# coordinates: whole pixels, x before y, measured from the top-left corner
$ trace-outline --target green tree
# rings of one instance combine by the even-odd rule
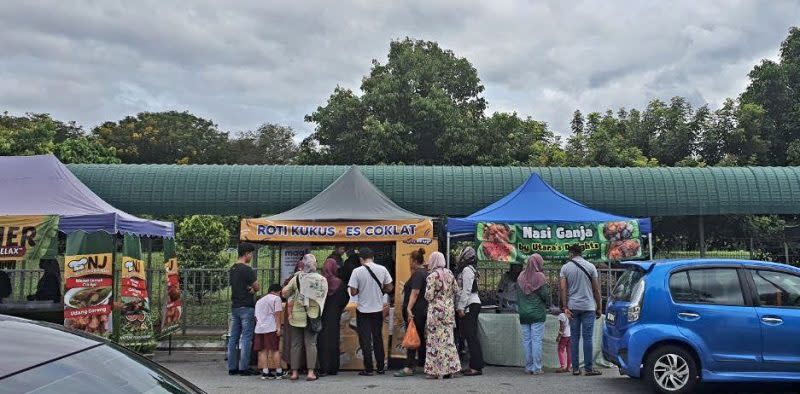
[[[55,144],[53,152],[60,161],[67,164],[74,163],[113,164],[117,164],[122,163],[120,159],[116,157],[116,150],[112,147],[106,147],[94,138],[81,137],[69,138],[61,142]]]
[[[186,279],[188,287],[184,290],[194,296],[201,302],[205,295],[215,292],[221,288],[227,273],[224,269],[228,266],[228,261],[222,252],[227,246],[230,239],[230,233],[219,216],[205,215],[194,215],[185,218],[179,223],[176,235],[176,252],[182,268],[199,268],[212,269],[211,271],[190,275]]]
[[[694,152],[694,146],[697,134],[697,124],[691,120],[693,116],[693,111],[691,106],[685,98],[681,97],[672,97],[669,107],[659,109],[662,115],[659,123],[661,127],[657,127],[655,137],[655,144],[653,147],[653,156],[663,165],[671,166],[685,158],[690,157]]]
[[[360,97],[351,91],[337,87],[325,105],[306,117],[307,121],[316,123],[315,133],[303,145],[305,149],[301,155],[304,161],[335,163],[384,163],[439,164],[446,163],[469,164],[477,161],[475,146],[464,146],[480,138],[472,134],[485,130],[481,122],[487,101],[480,95],[484,89],[475,69],[466,59],[458,57],[451,51],[440,48],[436,42],[407,39],[390,42],[388,60],[384,65],[375,59],[370,73],[362,81]]]
[[[5,111],[0,118],[0,155],[35,155],[52,153],[54,148],[54,144],[53,140],[56,134],[56,122],[51,119],[49,115],[35,114],[26,114],[20,117],[11,115]]]
[[[580,110],[576,110],[573,114],[573,117],[571,123],[571,134],[567,141],[566,149],[566,164],[579,167],[587,165],[587,159],[588,151],[586,145],[587,142],[585,133],[584,118]]]
[[[254,131],[247,131],[229,141],[228,163],[233,164],[290,164],[298,154],[298,147],[294,140],[295,133],[291,127],[265,123]]]
[[[102,144],[116,149],[117,156],[125,163],[161,163],[196,164],[223,163],[225,159],[225,150],[228,138],[227,133],[221,132],[213,122],[185,112],[169,111],[167,112],[142,112],[135,116],[129,116],[117,122],[106,122],[95,128],[92,132]]]

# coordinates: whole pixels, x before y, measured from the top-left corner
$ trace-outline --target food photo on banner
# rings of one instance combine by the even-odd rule
[[[19,261],[24,262],[22,267],[9,267],[14,268],[30,269],[36,268],[39,260],[44,257],[52,247],[57,247],[57,240],[59,217],[55,215],[33,216],[11,215],[13,216],[0,216],[0,265],[7,266],[12,266]]]
[[[180,328],[180,324],[182,313],[182,306],[180,280],[178,262],[175,250],[175,243],[174,239],[164,239],[164,256],[165,260],[164,265],[167,290],[164,299],[164,307],[162,308],[161,323],[161,327],[159,331],[159,336],[166,336],[176,331]]]
[[[105,232],[87,233],[78,231],[68,235],[66,243],[66,252],[64,262],[64,325],[68,328],[84,331],[96,335],[108,337],[112,330],[113,288],[113,262],[114,236]]]
[[[578,244],[583,248],[585,258],[597,261],[618,261],[624,259],[634,259],[642,257],[642,246],[640,238],[639,224],[637,220],[595,223],[551,223],[517,224],[478,222],[476,230],[476,239],[478,243],[478,259],[484,261],[525,263],[531,255],[537,253],[547,260],[562,260],[568,258],[568,249],[571,245]]]
[[[155,345],[155,341],[146,281],[146,267],[142,257],[140,237],[126,234],[123,241],[123,247],[122,260],[120,265],[121,273],[120,277],[121,281],[120,292],[121,299],[120,322],[118,343],[125,346],[134,347],[143,347]]]

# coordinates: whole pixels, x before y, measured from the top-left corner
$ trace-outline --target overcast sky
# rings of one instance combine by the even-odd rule
[[[433,0],[392,2],[374,1],[228,1],[33,1],[4,3],[0,10],[0,110],[47,112],[62,120],[76,120],[88,130],[105,120],[117,120],[140,111],[185,110],[213,120],[225,131],[250,130],[265,122],[289,124],[303,137],[314,129],[302,119],[325,101],[337,84],[357,91],[372,59],[385,60],[390,40],[405,37],[436,41],[472,62],[484,84],[490,111],[515,111],[547,122],[558,132],[567,133],[572,112],[577,108],[585,112],[621,107],[643,107],[650,99],[684,95],[694,104],[717,104],[727,97],[735,97],[746,85],[748,71],[762,58],[774,58],[792,23],[800,24],[800,1],[497,1]]]

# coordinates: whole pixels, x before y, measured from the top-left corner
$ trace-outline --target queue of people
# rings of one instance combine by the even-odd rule
[[[368,248],[360,248],[358,256],[359,267],[352,266],[352,252],[343,261],[344,247],[337,247],[323,264],[322,274],[318,274],[315,255],[307,254],[298,263],[293,274],[282,285],[271,285],[268,294],[256,302],[255,295],[260,288],[250,262],[255,249],[253,245],[243,243],[239,248],[239,259],[230,270],[232,309],[230,337],[228,345],[228,370],[231,375],[261,375],[263,379],[299,379],[302,372],[309,382],[327,375],[335,375],[339,372],[340,317],[351,296],[357,297],[357,330],[365,367],[358,375],[368,376],[385,374],[385,351],[382,332],[384,322],[389,310],[388,295],[393,289],[392,277],[386,268],[374,262],[374,253]],[[419,337],[419,347],[407,350],[406,367],[395,373],[396,378],[414,376],[421,367],[427,379],[448,379],[457,374],[464,376],[481,376],[485,365],[478,335],[478,315],[482,309],[478,290],[479,275],[475,250],[468,246],[459,254],[457,274],[449,270],[443,253],[434,252],[426,259],[424,248],[411,253],[409,260],[411,275],[403,287],[402,319],[415,327]],[[548,312],[558,317],[559,328],[556,337],[560,367],[557,371],[589,376],[599,375],[592,362],[592,337],[594,321],[601,313],[597,268],[581,257],[582,250],[575,244],[569,249],[570,258],[561,268],[558,285],[561,308],[554,306],[542,256],[535,254],[517,271],[514,286],[503,284],[504,291],[514,290],[513,305],[519,317],[526,374],[542,375],[542,344],[545,334],[545,322]],[[464,340],[469,357],[468,368],[463,371],[457,343]],[[258,372],[248,368],[252,343],[258,353]],[[583,373],[578,368],[579,351],[583,348],[585,365]],[[282,370],[282,363],[289,366],[289,372]],[[281,298],[286,300],[285,312]]]

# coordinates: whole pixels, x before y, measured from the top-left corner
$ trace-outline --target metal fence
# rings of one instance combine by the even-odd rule
[[[230,309],[230,283],[227,269],[180,269],[182,292],[182,312],[181,323],[183,331],[221,332],[227,329]],[[482,302],[487,305],[498,304],[497,288],[502,276],[506,273],[506,268],[496,267],[479,267],[479,289]],[[28,294],[35,293],[38,280],[43,272],[39,270],[6,270],[12,280],[12,294],[11,299],[19,301],[24,300]],[[151,309],[154,313],[159,314],[164,303],[166,284],[163,270],[148,270],[148,288],[150,297]],[[259,295],[266,294],[269,285],[280,280],[280,268],[256,268],[258,282],[263,285]],[[600,274],[604,304],[622,270],[617,269],[609,270],[599,269]],[[548,267],[546,271],[551,289],[554,303],[558,304],[558,269]]]

